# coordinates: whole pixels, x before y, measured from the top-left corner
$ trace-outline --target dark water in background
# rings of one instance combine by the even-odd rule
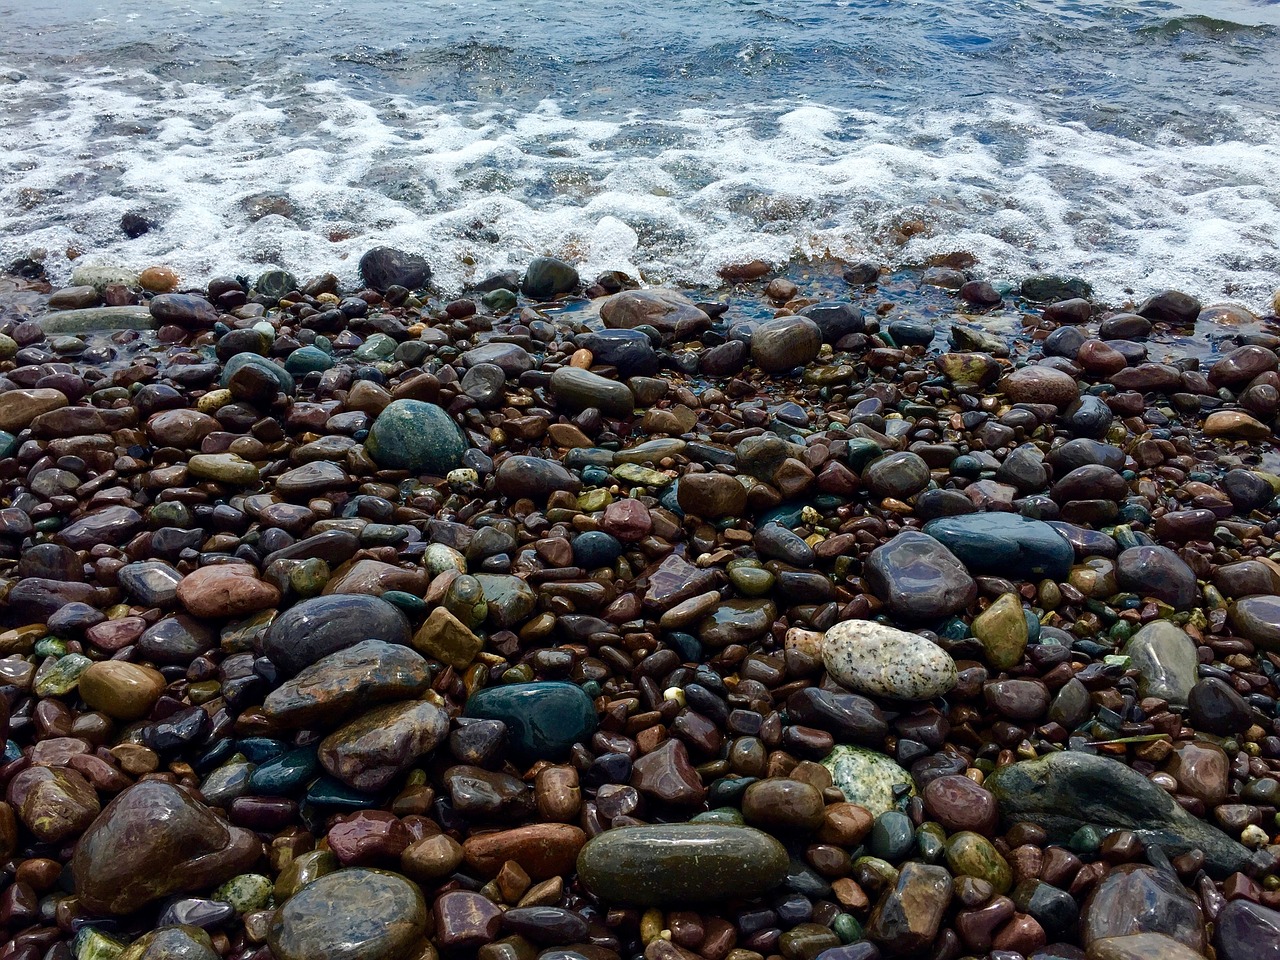
[[[1001,282],[1042,270],[1082,275],[1112,301],[1167,286],[1262,308],[1280,282],[1280,3],[1216,0],[1169,2],[764,2],[760,0],[481,3],[194,0],[152,3],[0,1],[0,256],[7,259],[46,247],[54,276],[68,275],[67,247],[83,250],[86,262],[174,265],[189,279],[279,265],[306,275],[329,269],[351,278],[361,251],[383,241],[426,252],[444,289],[545,252],[580,261],[585,274],[616,267],[658,282],[711,283],[719,266],[739,260],[874,256],[904,264],[958,249],[975,253],[981,274]],[[119,233],[119,217],[128,210],[149,213],[162,227],[135,241]]]

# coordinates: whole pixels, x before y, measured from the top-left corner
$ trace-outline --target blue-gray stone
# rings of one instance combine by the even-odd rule
[[[467,441],[459,428],[447,412],[437,405],[417,400],[406,399],[392,402],[380,413],[370,429],[365,445],[366,452],[380,467],[441,476],[460,466],[467,447]]]
[[[978,513],[934,519],[924,526],[923,531],[945,545],[971,572],[1008,577],[1015,580],[1066,579],[1075,556],[1071,544],[1048,523],[1007,513]]]

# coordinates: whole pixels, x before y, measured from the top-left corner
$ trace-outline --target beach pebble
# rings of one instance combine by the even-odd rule
[[[944,694],[958,682],[956,666],[950,655],[936,644],[920,636],[871,621],[849,620],[827,630],[822,641],[822,660],[832,678],[849,689],[864,694],[907,700],[926,700]]]

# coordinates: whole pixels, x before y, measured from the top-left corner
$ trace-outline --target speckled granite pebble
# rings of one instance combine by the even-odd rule
[[[907,700],[926,700],[944,694],[957,683],[957,669],[950,655],[939,646],[924,637],[871,621],[850,620],[837,624],[825,633],[822,643],[822,655],[827,671],[837,682],[855,692]]]

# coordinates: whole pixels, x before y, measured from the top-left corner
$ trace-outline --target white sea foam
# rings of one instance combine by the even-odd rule
[[[1210,300],[1233,299],[1262,308],[1280,279],[1280,120],[1234,108],[1220,110],[1221,134],[1190,141],[1171,130],[1154,130],[1141,142],[1046,117],[1040,110],[1001,99],[975,104],[971,112],[894,116],[801,103],[689,109],[668,117],[633,113],[614,119],[579,119],[555,101],[542,101],[531,112],[462,103],[446,108],[357,93],[335,80],[291,86],[285,77],[236,89],[102,70],[62,87],[26,78],[0,85],[0,255],[7,260],[44,248],[55,279],[69,276],[68,248],[90,260],[137,268],[162,261],[196,283],[216,273],[253,274],[278,265],[305,276],[329,270],[354,283],[360,253],[381,243],[422,251],[444,291],[491,271],[518,268],[544,252],[574,260],[585,275],[616,268],[655,282],[713,284],[726,263],[760,258],[780,264],[796,256],[877,257],[899,265],[962,249],[977,254],[982,275],[1003,282],[1040,271],[1083,276],[1109,301],[1173,286]],[[244,200],[263,195],[285,198],[293,213],[251,221]],[[126,240],[117,224],[131,209],[152,214],[160,226],[137,240]],[[903,244],[896,229],[910,220],[926,225]]]

